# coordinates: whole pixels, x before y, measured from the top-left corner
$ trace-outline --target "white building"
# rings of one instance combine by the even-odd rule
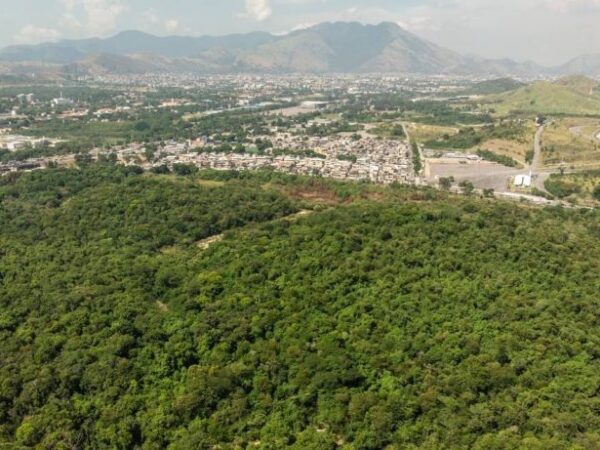
[[[514,185],[517,187],[521,187],[528,188],[532,186],[532,177],[531,173],[528,175],[517,175],[514,180]]]

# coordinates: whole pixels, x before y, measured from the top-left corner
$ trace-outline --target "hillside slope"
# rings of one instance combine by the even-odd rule
[[[594,115],[600,114],[600,93],[592,87],[597,83],[581,77],[572,77],[552,83],[544,81],[525,86],[513,91],[487,97],[486,102],[500,114],[506,114],[512,112],[521,112],[549,114]]]
[[[560,66],[557,67],[552,71],[556,74],[578,74],[596,77],[600,76],[600,54],[587,54],[575,58]]]

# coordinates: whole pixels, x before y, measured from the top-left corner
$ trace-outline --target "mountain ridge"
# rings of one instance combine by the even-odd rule
[[[233,34],[221,36],[169,36],[161,37],[135,30],[124,31],[105,39],[93,38],[78,40],[63,40],[52,43],[10,46],[0,50],[0,61],[7,63],[36,62],[63,66],[66,72],[75,71],[79,73],[111,73],[115,70],[121,74],[125,68],[130,73],[143,73],[151,70],[159,72],[192,72],[209,74],[254,73],[276,74],[299,73],[321,74],[330,73],[395,73],[433,75],[538,75],[552,73],[563,74],[576,69],[587,74],[596,70],[600,75],[600,56],[576,59],[556,68],[546,68],[529,61],[522,63],[507,59],[490,59],[474,56],[465,56],[424,39],[391,22],[385,22],[375,25],[366,25],[356,22],[325,22],[314,26],[282,35],[276,35],[260,31],[243,34]]]

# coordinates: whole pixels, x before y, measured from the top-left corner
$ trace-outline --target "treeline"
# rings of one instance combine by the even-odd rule
[[[581,192],[581,186],[571,181],[566,180],[562,175],[553,174],[544,182],[544,186],[548,192],[558,198],[563,199],[572,195],[577,194]]]
[[[383,120],[396,120],[401,118],[415,122],[444,126],[461,125],[471,125],[492,123],[493,119],[490,115],[477,113],[469,106],[460,106],[447,102],[428,100],[416,100],[407,94],[375,94],[365,97],[353,97],[348,99],[343,108],[339,110],[347,120],[365,122],[375,122]]]
[[[509,156],[501,155],[491,151],[483,149],[479,149],[476,154],[485,160],[495,162],[503,165],[509,167],[516,167],[520,164]]]
[[[168,111],[162,111],[149,114],[145,113],[119,120],[103,121],[90,117],[77,120],[70,120],[54,119],[47,122],[36,123],[31,125],[25,124],[25,128],[19,130],[19,133],[31,136],[64,139],[77,142],[81,146],[86,146],[90,148],[98,146],[119,145],[135,142],[154,142],[175,139],[196,138],[196,134],[192,132],[192,125],[180,120],[178,115]]]

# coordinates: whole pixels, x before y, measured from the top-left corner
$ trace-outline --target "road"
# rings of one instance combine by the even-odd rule
[[[533,176],[532,182],[535,187],[536,188],[541,191],[546,191],[544,183],[551,174],[542,170],[543,163],[542,156],[542,137],[546,126],[544,125],[538,127],[535,135],[534,144],[534,156],[529,168]]]
[[[534,144],[534,155],[531,165],[530,163],[530,168],[534,174],[541,168],[542,158],[542,138],[545,126],[541,125],[537,130],[535,135]]]

